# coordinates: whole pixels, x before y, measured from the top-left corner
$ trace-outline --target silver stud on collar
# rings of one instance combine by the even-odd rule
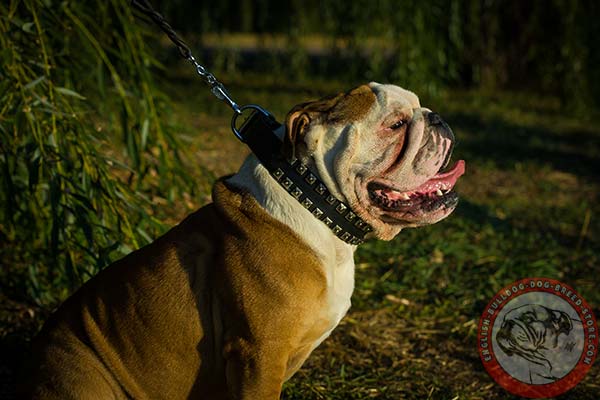
[[[279,181],[284,174],[284,172],[281,168],[277,168],[273,173],[274,178],[278,181]]]
[[[350,244],[354,245],[358,245],[364,243],[364,241],[356,237],[354,235],[350,241]]]
[[[302,176],[303,176],[305,172],[306,172],[308,168],[302,164],[300,164],[296,167],[296,171]]]
[[[301,190],[297,187],[290,192],[290,193],[294,198],[299,199],[302,194],[303,194],[302,190]]]
[[[293,181],[289,178],[285,178],[282,183],[281,183],[284,188],[289,191],[289,190],[292,186],[293,185]]]
[[[364,242],[362,236],[367,233],[372,231],[372,228],[354,213],[350,209],[348,205],[339,200],[329,192],[324,184],[320,182],[317,176],[308,169],[308,167],[295,158],[286,160],[291,168],[289,170],[285,165],[275,169],[271,173],[275,180],[283,187],[305,208],[332,230],[335,235],[343,241],[352,245],[357,245]],[[301,187],[306,189],[306,185],[301,181],[296,180],[303,179],[317,194],[321,200],[316,199],[312,193],[304,193]],[[358,237],[350,233],[354,230],[346,231],[343,226],[347,227],[348,221],[362,233]],[[331,210],[321,203],[319,202],[323,201],[331,206]],[[315,202],[322,205],[321,208],[315,206]]]
[[[317,179],[315,175],[311,173],[309,173],[305,178],[306,182],[310,184],[311,185],[315,183]]]

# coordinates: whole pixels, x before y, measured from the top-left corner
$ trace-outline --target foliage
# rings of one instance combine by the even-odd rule
[[[183,169],[176,138],[161,121],[164,114],[163,97],[152,84],[151,69],[157,65],[151,54],[148,37],[134,20],[127,4],[120,1],[56,2],[49,0],[14,0],[0,4],[0,189],[0,259],[12,268],[2,271],[4,289],[24,294],[40,304],[52,305],[113,260],[150,241],[164,227],[154,216],[153,200],[163,197],[172,200],[178,192],[189,190],[190,183]]]
[[[308,74],[353,81],[377,80],[388,81],[411,87],[419,93],[436,94],[445,87],[482,88],[487,90],[524,89],[558,96],[569,106],[585,112],[589,106],[600,106],[600,71],[597,67],[600,55],[600,44],[596,39],[600,33],[600,3],[591,0],[509,1],[451,0],[389,0],[367,1],[316,0],[281,2],[270,0],[226,0],[216,3],[185,0],[155,0],[157,7],[166,13],[180,30],[195,33],[229,34],[234,33],[259,34],[267,38],[281,34],[288,39],[284,49],[262,49],[271,60],[267,64],[254,63],[268,73],[277,62],[293,78]],[[310,40],[302,45],[298,40],[302,37],[327,41],[325,48]],[[299,53],[312,62],[294,62],[294,58],[302,58]]]
[[[598,6],[591,2],[439,1],[367,2],[286,2],[227,0],[216,3],[175,1],[152,1],[180,31],[278,33],[296,46],[292,52],[269,56],[261,63],[247,63],[251,55],[234,46],[201,58],[223,67],[228,73],[219,75],[241,104],[256,102],[282,117],[294,104],[347,89],[355,81],[385,78],[413,89],[423,98],[423,85],[431,97],[422,103],[441,113],[454,130],[460,143],[454,157],[467,159],[467,172],[457,186],[462,202],[452,216],[436,225],[404,231],[390,243],[370,242],[358,249],[355,293],[351,312],[284,388],[284,399],[407,398],[411,399],[508,398],[483,370],[476,354],[476,321],[490,296],[505,284],[530,274],[559,278],[577,289],[599,313],[598,269],[600,250],[599,196],[600,132],[596,126],[573,116],[565,98],[591,105],[600,90],[598,63]],[[228,132],[230,112],[206,92],[186,64],[163,72],[174,107],[167,119],[164,98],[150,82],[157,63],[150,54],[150,40],[118,0],[65,3],[14,0],[0,7],[0,255],[0,334],[0,376],[22,359],[27,341],[44,318],[39,308],[18,301],[32,298],[47,308],[108,262],[147,241],[163,229],[158,220],[181,213],[167,200],[184,198],[189,185],[181,166],[172,127],[160,123],[171,119],[190,140],[186,144],[198,164],[220,176],[239,167],[244,149]],[[565,399],[597,399],[600,373],[596,367]],[[315,59],[309,47],[325,37],[321,55]],[[495,90],[485,91],[438,90],[447,86]],[[535,95],[498,90],[517,87],[535,91]],[[208,201],[208,191],[201,191],[199,198]]]

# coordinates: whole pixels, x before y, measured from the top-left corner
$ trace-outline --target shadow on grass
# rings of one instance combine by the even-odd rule
[[[510,232],[514,225],[508,220],[499,218],[493,215],[489,208],[487,206],[473,202],[468,199],[461,197],[459,205],[454,213],[454,216],[466,219],[478,225],[490,224],[496,231]]]
[[[474,113],[451,113],[444,116],[448,123],[456,130],[467,132],[459,137],[461,151],[468,153],[473,158],[488,161],[492,161],[501,168],[512,168],[518,162],[534,162],[540,165],[548,164],[556,169],[588,178],[597,178],[600,167],[600,132],[596,132],[576,130],[567,130],[561,131],[515,124],[498,118],[486,119]]]

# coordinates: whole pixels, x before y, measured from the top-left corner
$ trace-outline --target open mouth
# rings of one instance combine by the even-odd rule
[[[443,168],[435,175],[430,179],[415,189],[408,191],[399,191],[378,182],[370,182],[367,187],[371,201],[380,208],[388,211],[405,212],[409,212],[419,210],[426,212],[436,211],[441,208],[453,208],[458,202],[458,195],[452,190],[459,177],[465,173],[465,161],[459,160],[454,166],[444,173]]]

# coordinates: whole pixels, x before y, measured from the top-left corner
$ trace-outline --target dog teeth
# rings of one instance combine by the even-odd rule
[[[408,194],[406,193],[401,193],[399,196],[400,199],[405,200],[410,200],[410,198]]]
[[[436,191],[436,195],[441,196],[443,195],[443,192],[438,188]]]

